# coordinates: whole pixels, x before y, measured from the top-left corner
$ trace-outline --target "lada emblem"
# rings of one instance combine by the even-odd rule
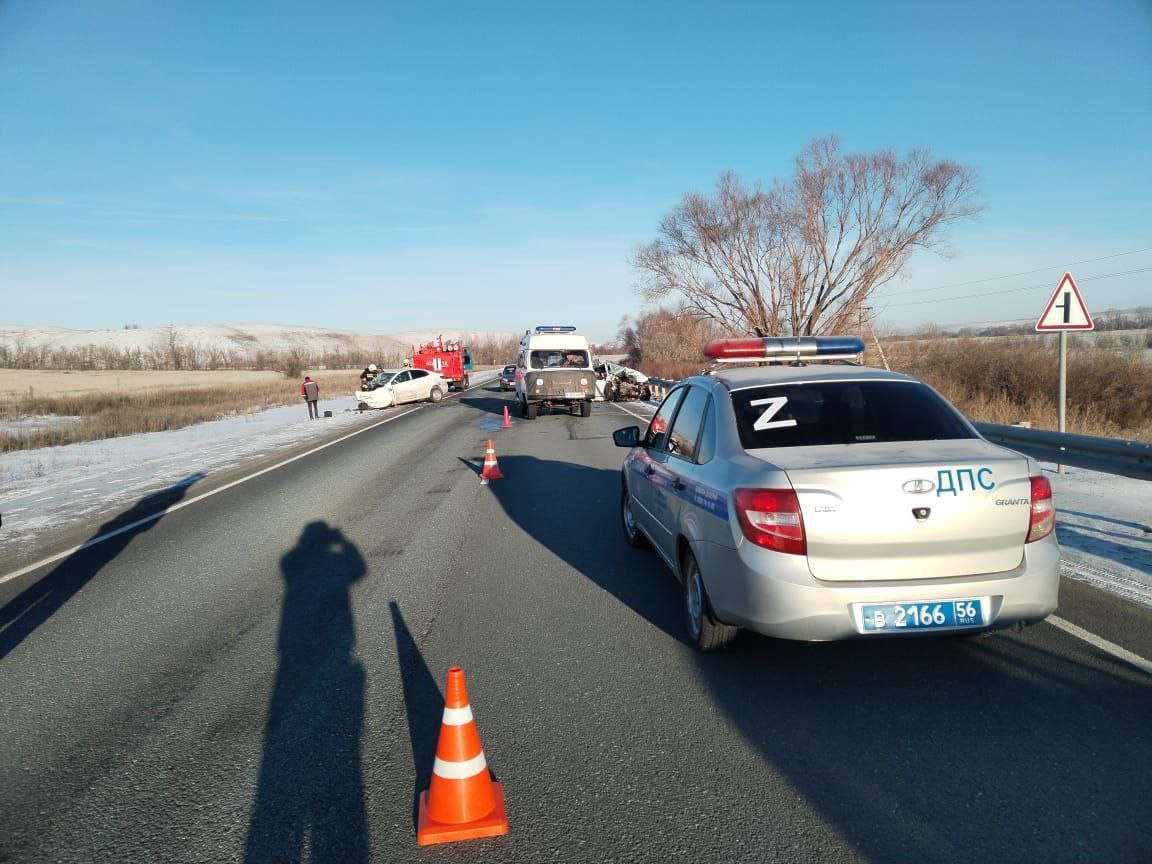
[[[931,481],[924,479],[914,479],[906,482],[901,486],[904,492],[911,494],[925,494],[935,490],[935,484]]]

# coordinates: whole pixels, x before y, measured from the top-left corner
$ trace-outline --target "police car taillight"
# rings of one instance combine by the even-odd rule
[[[828,337],[766,337],[712,340],[704,347],[704,355],[717,362],[737,363],[742,362],[802,360],[832,360],[855,359],[864,351],[863,340],[853,336],[832,336]]]
[[[737,516],[745,537],[758,546],[780,552],[792,554],[806,554],[806,539],[802,517],[796,493],[791,489],[737,489],[734,494]]]
[[[1045,476],[1031,476],[1030,480],[1031,484],[1031,498],[1030,527],[1026,542],[1030,543],[1041,539],[1049,535],[1054,530],[1055,514],[1054,502],[1049,481]]]

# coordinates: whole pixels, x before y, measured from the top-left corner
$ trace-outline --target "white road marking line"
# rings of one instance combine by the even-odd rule
[[[618,403],[613,406],[630,415],[646,422],[650,422],[651,418],[634,412],[624,407]]]
[[[103,535],[90,539],[84,543],[0,577],[1,584],[66,558],[82,550],[89,548],[116,536],[156,520],[168,514],[198,502],[287,465],[370,430],[407,416],[420,409],[418,405],[400,414],[394,415],[319,446],[249,475],[238,479],[213,490],[184,501],[179,502],[164,510],[143,518]]]
[[[1051,615],[1045,620],[1054,626],[1133,666],[1143,672],[1152,675],[1152,661],[1147,660],[1134,653],[1090,632],[1055,615]]]

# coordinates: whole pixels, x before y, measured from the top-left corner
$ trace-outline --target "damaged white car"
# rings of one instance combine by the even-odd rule
[[[359,410],[385,408],[412,402],[423,401],[439,402],[448,391],[448,381],[438,373],[420,369],[401,369],[399,370],[383,370],[362,389],[355,393]]]
[[[652,395],[648,377],[639,371],[610,362],[598,362],[594,367],[596,374],[596,399],[606,401],[625,401],[648,400]]]

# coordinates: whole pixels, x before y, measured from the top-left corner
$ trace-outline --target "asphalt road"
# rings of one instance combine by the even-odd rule
[[[483,389],[419,410],[4,585],[0,598],[0,861],[43,862],[686,861],[1032,861],[1148,862],[1152,843],[1152,677],[1047,624],[979,640],[931,639],[800,645],[743,634],[729,651],[703,657],[684,644],[676,584],[653,553],[624,546],[616,513],[621,456],[609,433],[634,421],[615,405],[596,405],[591,419],[548,415],[498,430],[506,395]],[[417,795],[428,785],[442,711],[441,686],[451,665],[463,665],[488,763],[504,787],[511,830],[505,837],[421,849],[414,840]],[[1060,615],[1148,657],[1149,612],[1066,581]],[[125,525],[158,506],[196,494],[196,484],[153,496],[104,526]],[[494,438],[504,480],[478,484],[486,438]]]

